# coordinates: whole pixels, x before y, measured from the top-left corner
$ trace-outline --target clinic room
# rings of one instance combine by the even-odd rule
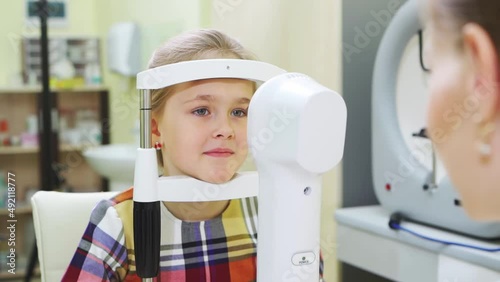
[[[500,16],[500,1],[480,0],[110,0],[4,0],[0,20],[0,281],[52,281],[301,282],[500,282]]]

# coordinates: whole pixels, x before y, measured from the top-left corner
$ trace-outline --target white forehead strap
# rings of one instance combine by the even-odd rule
[[[265,82],[273,77],[286,72],[286,71],[271,64],[258,61],[235,59],[208,59],[204,60],[198,60],[188,61],[172,64],[165,65],[140,72],[137,76],[137,89],[159,89],[180,83],[202,79],[223,78],[235,78],[251,80],[259,82]]]

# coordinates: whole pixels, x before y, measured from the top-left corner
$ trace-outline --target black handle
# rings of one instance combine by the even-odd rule
[[[429,138],[428,133],[426,128],[422,128],[419,132],[415,133],[412,134],[413,137],[417,137],[426,138],[428,139]]]
[[[160,246],[161,223],[160,218],[160,202],[150,202],[146,203],[138,202],[134,202],[134,244],[136,268],[137,275],[142,278],[150,278],[157,277],[159,268]]]

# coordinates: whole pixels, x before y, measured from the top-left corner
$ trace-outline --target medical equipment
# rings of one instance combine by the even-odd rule
[[[500,222],[478,222],[470,219],[460,205],[460,199],[449,178],[445,176],[440,181],[436,176],[436,167],[434,159],[432,169],[427,168],[422,162],[422,152],[417,149],[411,149],[404,140],[410,136],[404,136],[398,121],[397,100],[399,99],[396,94],[398,73],[401,69],[400,63],[410,40],[422,29],[418,19],[418,0],[409,0],[396,14],[387,29],[381,42],[376,58],[373,77],[372,129],[372,140],[374,189],[377,197],[383,207],[393,212],[398,212],[404,215],[407,219],[460,233],[482,238],[500,238]],[[423,71],[418,75],[411,76],[413,81],[423,78]],[[425,134],[415,133],[415,137],[426,137]],[[425,124],[421,125],[413,131],[419,131]],[[420,68],[416,60],[414,66]]]
[[[343,155],[347,113],[345,103],[340,95],[316,82],[306,75],[286,72],[270,64],[255,61],[228,59],[211,59],[184,62],[162,66],[139,73],[137,77],[137,88],[140,92],[141,121],[141,139],[135,168],[134,183],[134,235],[137,272],[142,279],[150,280],[158,273],[160,236],[159,209],[160,201],[213,201],[254,196],[259,196],[259,219],[257,253],[257,271],[258,281],[319,281],[319,272],[321,175],[339,163]],[[217,185],[203,182],[189,177],[179,176],[157,178],[156,150],[151,147],[151,104],[150,89],[157,89],[184,82],[211,78],[237,78],[264,82],[255,93],[249,105],[248,128],[248,141],[258,172],[239,173],[228,183]],[[208,190],[217,192],[207,194]]]

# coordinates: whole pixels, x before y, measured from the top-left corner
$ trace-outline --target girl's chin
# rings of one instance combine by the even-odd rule
[[[202,179],[203,181],[212,183],[216,184],[220,184],[225,183],[231,180],[235,173],[236,172],[232,172],[220,171],[218,172],[216,171],[211,173]]]

